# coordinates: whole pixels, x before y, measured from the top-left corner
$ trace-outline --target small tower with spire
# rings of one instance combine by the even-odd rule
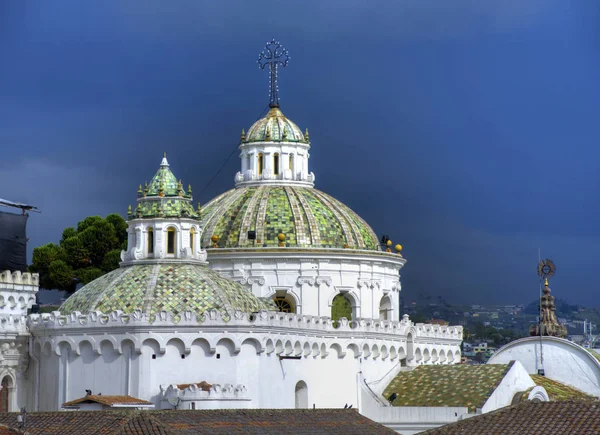
[[[120,254],[124,264],[135,262],[180,261],[205,263],[207,253],[200,247],[200,238],[202,230],[200,223],[200,212],[194,208],[191,185],[185,192],[183,182],[175,177],[171,170],[165,152],[158,170],[150,182],[138,187],[137,198],[137,205],[134,213],[130,206],[128,210],[128,248]]]
[[[278,42],[274,40],[267,43],[259,57],[258,63],[261,69],[269,70],[269,111],[265,116],[257,121],[246,131],[242,129],[239,146],[241,162],[241,169],[235,176],[236,185],[258,185],[273,184],[296,185],[306,187],[314,187],[315,175],[309,171],[310,143],[307,129],[305,134],[296,124],[284,116],[280,108],[278,81],[278,71],[287,65],[289,60],[289,55],[286,49]]]
[[[551,294],[548,279],[555,274],[555,264],[550,260],[543,260],[538,266],[538,273],[544,281],[544,286],[540,300],[540,316],[538,324],[530,326],[530,336],[551,336],[563,338],[567,337],[567,330],[566,326],[559,323],[556,317],[556,311],[554,298]]]

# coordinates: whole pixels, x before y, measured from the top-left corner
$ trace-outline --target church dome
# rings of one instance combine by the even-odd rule
[[[308,143],[308,140],[297,125],[283,115],[279,107],[272,107],[269,111],[266,116],[260,119],[252,125],[246,134],[242,136],[242,143],[265,142],[297,142]]]
[[[218,236],[218,247],[233,248],[274,247],[281,246],[311,248],[346,248],[366,250],[379,250],[378,238],[369,225],[351,209],[334,198],[314,188],[285,185],[262,185],[235,188],[220,195],[209,202],[203,207],[201,215],[204,226],[202,245],[206,247],[211,246],[211,237]],[[249,240],[248,233],[254,231],[255,240]],[[285,236],[283,241],[278,238],[281,233]]]
[[[225,320],[229,320],[236,310],[247,313],[275,309],[270,302],[258,298],[238,283],[225,278],[205,265],[178,263],[165,263],[163,264],[143,264],[121,267],[89,283],[68,298],[60,308],[60,313],[67,314],[75,311],[86,313],[98,310],[107,313],[117,310],[127,313],[132,313],[137,310],[147,313],[152,322],[158,312],[164,311],[171,312],[177,321],[182,312],[190,311],[199,316],[211,309],[217,310]]]

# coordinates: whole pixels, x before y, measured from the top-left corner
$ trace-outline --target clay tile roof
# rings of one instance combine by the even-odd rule
[[[63,403],[62,407],[71,407],[79,404],[86,403],[97,403],[108,406],[121,405],[152,405],[152,402],[140,399],[125,395],[89,395],[64,403]]]
[[[418,366],[414,370],[400,372],[390,383],[384,391],[384,397],[388,397],[393,393],[397,393],[397,398],[391,403],[395,406],[431,407],[467,407],[471,413],[482,407],[500,383],[512,366],[513,362],[506,364],[459,365],[426,365]]]
[[[203,390],[204,391],[208,391],[212,388],[212,384],[207,383],[206,381],[203,381],[198,383],[178,384],[177,387],[179,390],[183,390],[190,387],[190,386],[194,385],[198,388]]]
[[[22,432],[15,429],[13,429],[3,425],[0,425],[0,435],[14,435],[22,433]]]
[[[424,432],[424,434],[434,434],[438,435],[457,434],[481,435],[498,434],[535,434],[554,435],[575,434],[579,435],[596,434],[600,433],[600,402],[574,401],[548,402],[540,402],[526,401],[514,406],[507,407],[496,411],[476,416]]]
[[[27,417],[29,435],[169,435],[190,435],[194,434],[217,435],[248,434],[253,435],[278,435],[284,433],[288,435],[362,435],[366,434],[381,435],[391,435],[397,433],[361,415],[354,409],[233,409],[229,410],[183,410],[151,411],[127,410],[60,412],[29,413]],[[18,429],[17,413],[0,413],[0,423]]]

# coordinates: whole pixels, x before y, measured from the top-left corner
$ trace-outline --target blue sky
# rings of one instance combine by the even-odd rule
[[[37,205],[44,211],[29,218],[30,247],[59,240],[62,229],[91,214],[123,213],[134,200],[138,184],[152,177],[165,150],[175,174],[193,187],[201,203],[230,188],[239,165],[236,153],[209,187],[208,182],[237,145],[241,128],[248,128],[268,104],[268,79],[255,62],[266,41],[276,36],[290,51],[291,61],[280,77],[281,110],[303,129],[309,127],[312,144],[311,168],[317,177],[317,187],[347,203],[370,223],[376,232],[404,245],[408,262],[402,273],[403,297],[425,293],[455,302],[525,303],[537,297],[537,249],[557,263],[557,274],[551,284],[554,295],[576,303],[599,306],[596,272],[600,260],[599,195],[600,124],[597,119],[600,96],[600,5],[597,1],[529,0],[482,1],[478,0],[328,1],[121,1],[85,2],[74,0],[47,2],[8,0],[0,3],[0,197]]]

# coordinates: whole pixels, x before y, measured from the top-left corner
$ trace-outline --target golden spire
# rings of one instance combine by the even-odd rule
[[[548,287],[549,285],[548,278],[546,278],[545,281],[545,286]]]
[[[142,185],[140,184],[138,188],[138,192],[137,190],[138,196],[141,196],[143,193],[142,189]]]
[[[188,188],[187,193],[190,197],[192,194],[192,189],[191,184],[188,184]]]
[[[242,127],[242,129],[240,137],[240,143],[245,141],[246,139],[245,135],[245,131]]]
[[[308,128],[306,128],[304,136],[304,138],[306,142],[310,142],[309,133]]]

